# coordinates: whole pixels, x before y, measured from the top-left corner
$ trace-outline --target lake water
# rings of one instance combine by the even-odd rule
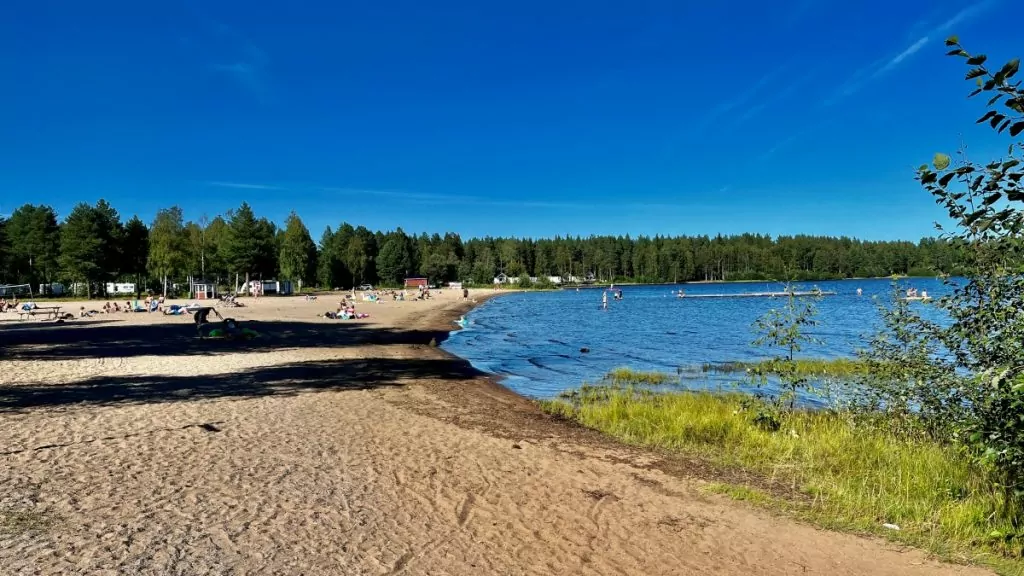
[[[751,325],[769,309],[785,305],[782,298],[678,299],[672,293],[684,288],[687,295],[777,291],[785,290],[779,283],[716,283],[675,286],[623,286],[623,301],[609,300],[609,310],[601,310],[601,289],[589,289],[509,294],[492,299],[470,313],[468,328],[453,333],[441,347],[470,361],[476,368],[503,377],[503,385],[527,397],[548,398],[586,382],[595,382],[616,366],[673,373],[711,363],[754,360],[773,356],[777,352],[751,345],[756,336]],[[829,358],[853,355],[879,326],[878,303],[891,301],[890,279],[829,281],[795,284],[797,290],[817,288],[838,293],[816,300],[819,324],[807,331],[823,342],[806,346],[800,356]],[[935,297],[947,294],[950,289],[937,279],[914,279],[901,281]],[[742,379],[739,374],[701,374],[692,385],[715,387]],[[927,317],[938,314],[933,305],[917,302],[913,304]]]

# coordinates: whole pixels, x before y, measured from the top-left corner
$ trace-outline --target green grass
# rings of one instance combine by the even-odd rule
[[[16,535],[27,532],[42,531],[51,526],[54,522],[53,518],[47,514],[39,512],[24,510],[8,510],[4,511],[0,511],[0,533]]]
[[[660,394],[648,390],[640,383],[673,381],[667,376],[616,370],[600,386],[586,386],[559,399],[541,402],[544,409],[605,433],[626,443],[672,450],[753,473],[782,487],[778,495],[770,495],[750,486],[715,485],[713,489],[739,499],[786,510],[824,527],[870,533],[924,548],[948,559],[996,564],[1005,573],[1024,574],[1021,544],[1011,523],[999,518],[1003,497],[989,487],[985,473],[955,447],[899,437],[876,426],[859,426],[852,416],[830,412],[799,411],[783,417],[781,430],[772,433],[753,424],[749,403],[742,395],[683,392]],[[900,531],[883,528],[884,523],[899,525]]]
[[[707,492],[717,494],[722,494],[736,500],[745,501],[762,506],[779,505],[784,505],[785,503],[762,490],[754,487],[723,483],[709,483],[703,488]]]
[[[862,360],[854,358],[812,359],[794,359],[794,367],[797,375],[803,376],[845,378],[866,374],[867,366]],[[764,360],[756,362],[740,362],[704,363],[701,367],[701,372],[722,373],[743,373],[755,371],[760,368],[767,369],[771,366],[771,360]]]

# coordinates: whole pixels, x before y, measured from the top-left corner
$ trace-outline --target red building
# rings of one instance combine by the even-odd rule
[[[428,278],[405,278],[405,288],[415,288],[426,289],[428,286]]]

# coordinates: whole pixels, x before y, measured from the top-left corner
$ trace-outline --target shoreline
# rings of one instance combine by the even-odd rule
[[[433,345],[449,337],[458,316],[512,291],[487,291],[464,303],[445,293],[436,300],[358,306],[371,312],[371,321],[336,322],[314,316],[330,302],[309,303],[297,298],[252,300],[229,314],[262,333],[252,342],[213,342],[196,338],[190,318],[139,315],[55,325],[32,322],[4,334],[0,390],[0,465],[0,563],[16,573],[61,574],[109,571],[148,575],[172,573],[410,573],[414,574],[577,573],[582,565],[595,573],[652,574],[681,573],[789,575],[797,564],[811,571],[837,575],[982,575],[988,571],[942,564],[915,550],[895,550],[883,540],[821,530],[708,492],[709,482],[743,483],[778,492],[791,488],[662,450],[630,447],[600,433],[544,413],[537,402],[515,393],[465,359]],[[19,529],[5,533],[12,509]],[[679,555],[679,548],[701,552]]]

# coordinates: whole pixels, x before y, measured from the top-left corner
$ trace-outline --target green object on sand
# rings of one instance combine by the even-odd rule
[[[217,328],[210,331],[209,336],[211,338],[216,338],[239,339],[247,340],[255,338],[259,336],[258,332],[247,328],[244,328],[234,333],[232,333],[220,328]]]

